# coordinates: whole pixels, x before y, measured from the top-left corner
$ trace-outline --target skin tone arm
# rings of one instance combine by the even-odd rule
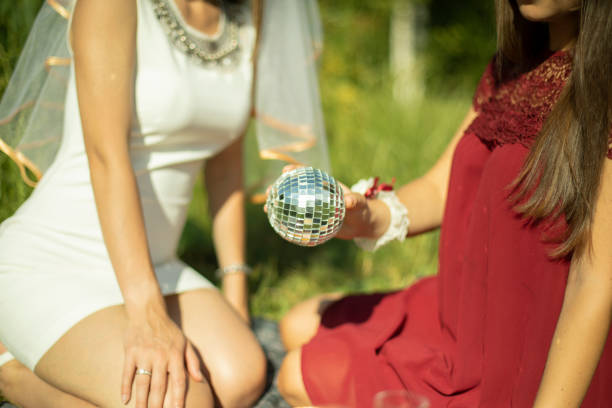
[[[94,194],[105,243],[123,295],[128,322],[124,342],[125,348],[123,381],[121,395],[124,404],[132,398],[132,384],[137,407],[160,407],[166,395],[166,387],[172,398],[172,407],[184,406],[186,376],[185,365],[195,380],[203,380],[197,356],[181,331],[168,316],[163,298],[156,279],[149,254],[138,189],[129,158],[128,138],[132,115],[135,56],[136,2],[121,0],[92,0],[77,3],[73,16],[72,33],[77,89],[85,142]],[[154,375],[134,375],[136,367],[152,371]]]
[[[207,161],[205,169],[205,180],[209,196],[209,205],[213,221],[213,239],[220,267],[245,263],[245,220],[244,209],[245,195],[243,187],[243,168],[242,151],[243,139],[242,137],[220,153]],[[224,276],[222,282],[224,296],[245,321],[249,322],[247,277],[245,273],[231,273]]]
[[[605,160],[600,190],[596,204],[591,236],[592,248],[581,254],[573,255],[564,301],[550,349],[546,366],[534,406],[535,408],[579,407],[586,393],[604,347],[609,332],[612,315],[612,253],[610,249],[612,244],[612,161]]]
[[[452,159],[456,145],[466,129],[477,115],[474,110],[470,109],[453,138],[444,152],[433,167],[423,176],[403,186],[397,190],[398,197],[402,203],[407,208],[410,220],[409,235],[416,235],[440,226],[445,205]],[[355,194],[345,190],[345,202],[347,211],[343,225],[338,237],[345,239],[351,239],[355,237],[379,237],[385,232],[389,224],[389,211],[387,205],[376,199],[366,199],[363,195]]]

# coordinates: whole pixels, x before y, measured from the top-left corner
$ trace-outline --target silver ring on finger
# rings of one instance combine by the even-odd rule
[[[144,369],[140,368],[138,368],[135,374],[138,375],[145,375],[152,376],[152,372],[149,370]]]

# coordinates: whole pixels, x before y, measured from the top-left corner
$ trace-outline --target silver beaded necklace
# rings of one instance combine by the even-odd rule
[[[219,26],[219,34],[209,38],[191,27],[185,22],[180,12],[172,0],[152,0],[154,7],[154,13],[162,25],[170,41],[181,51],[191,57],[198,63],[208,66],[233,67],[238,61],[240,47],[239,42],[239,27],[234,13],[228,13],[222,4]]]

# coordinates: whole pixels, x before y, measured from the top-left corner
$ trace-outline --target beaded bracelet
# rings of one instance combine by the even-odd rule
[[[395,239],[402,241],[406,238],[410,222],[407,209],[400,201],[393,190],[393,186],[388,184],[378,184],[378,178],[371,178],[361,180],[351,187],[351,191],[364,195],[368,198],[376,198],[386,204],[390,212],[390,220],[388,228],[383,235],[377,238],[362,238],[360,237],[354,238],[354,242],[361,248],[368,251],[374,251],[385,244]]]
[[[238,273],[243,273],[247,275],[251,274],[252,268],[246,264],[242,263],[238,263],[236,264],[232,264],[216,270],[215,275],[220,279],[229,274]]]

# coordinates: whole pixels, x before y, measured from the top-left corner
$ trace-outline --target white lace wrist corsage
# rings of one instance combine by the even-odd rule
[[[359,181],[351,187],[351,191],[363,195],[367,198],[376,198],[385,203],[389,209],[390,213],[390,221],[389,226],[383,235],[376,239],[370,238],[354,238],[354,242],[361,248],[368,251],[374,251],[383,245],[395,239],[402,241],[406,238],[410,222],[408,218],[408,212],[405,206],[400,202],[393,189],[392,184],[378,184],[378,177],[375,178],[363,179]]]

